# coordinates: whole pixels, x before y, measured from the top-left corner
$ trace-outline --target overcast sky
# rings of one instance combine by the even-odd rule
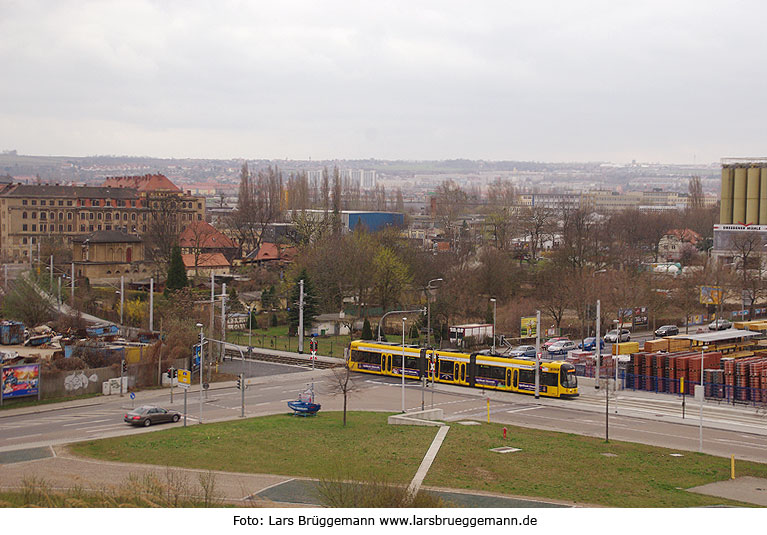
[[[767,156],[767,28],[764,1],[510,1],[489,2],[351,1],[68,1],[0,0],[0,150],[16,149],[23,154],[80,156],[102,154],[172,157],[329,159],[339,158],[582,161],[706,163],[733,156]]]

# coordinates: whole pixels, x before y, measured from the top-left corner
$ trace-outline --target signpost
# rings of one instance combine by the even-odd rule
[[[178,373],[178,383],[180,387],[184,390],[184,426],[188,425],[187,424],[187,396],[188,390],[191,385],[191,371],[189,370],[179,369],[177,373]]]

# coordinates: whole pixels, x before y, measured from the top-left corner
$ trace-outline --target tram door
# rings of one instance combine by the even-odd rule
[[[506,369],[505,379],[505,383],[507,388],[511,387],[511,382],[512,370],[509,368]]]
[[[460,363],[456,362],[454,370],[454,377],[455,381],[466,382],[466,363]]]
[[[515,389],[518,388],[518,371],[519,370],[515,369],[513,371],[513,386]]]
[[[386,373],[391,373],[391,365],[392,367],[391,358],[392,358],[390,354],[383,354],[382,357],[382,371]]]

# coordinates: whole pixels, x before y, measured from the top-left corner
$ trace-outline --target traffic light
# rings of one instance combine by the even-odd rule
[[[175,368],[171,367],[169,368],[168,368],[166,372],[168,376],[169,379],[172,379],[177,377],[177,371]]]
[[[127,362],[124,360],[122,360],[121,366],[122,372],[123,374],[127,373]]]
[[[239,376],[236,381],[236,387],[237,389],[241,389],[242,385],[241,384],[241,379]]]

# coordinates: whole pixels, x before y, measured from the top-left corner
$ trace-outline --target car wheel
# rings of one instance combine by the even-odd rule
[[[149,427],[151,425],[151,421],[148,417],[144,422],[143,424],[145,427]]]
[[[178,414],[174,414],[172,418],[172,420],[174,423],[179,421],[180,419],[180,415]]]

